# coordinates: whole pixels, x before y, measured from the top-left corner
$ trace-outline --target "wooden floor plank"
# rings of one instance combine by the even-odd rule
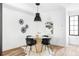
[[[67,48],[60,46],[53,45],[49,46],[49,47],[55,55],[56,56],[63,56],[65,54],[67,56],[79,56],[79,46],[73,46],[65,47]],[[24,52],[24,48],[23,50],[20,46],[19,48],[16,48],[8,50],[3,52],[3,56],[23,56],[28,55]]]

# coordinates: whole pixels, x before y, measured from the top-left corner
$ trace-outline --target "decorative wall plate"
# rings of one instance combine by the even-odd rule
[[[28,27],[27,23],[25,26],[26,30]]]
[[[24,27],[22,27],[21,30],[22,33],[25,33],[26,32],[26,28]]]
[[[45,27],[49,29],[52,35],[53,33],[53,23],[48,21],[48,22],[45,23]]]
[[[19,22],[19,24],[23,25],[24,24],[24,20],[22,19],[20,19]]]
[[[53,27],[53,23],[51,22],[46,22],[45,24],[46,28],[51,29]]]

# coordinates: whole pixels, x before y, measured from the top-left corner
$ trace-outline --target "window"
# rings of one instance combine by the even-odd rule
[[[75,35],[73,36],[77,35],[78,37],[79,33],[79,16],[78,15],[76,16],[69,16],[69,35]]]

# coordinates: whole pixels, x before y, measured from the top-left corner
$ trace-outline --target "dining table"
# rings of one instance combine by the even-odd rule
[[[36,44],[36,53],[41,53],[42,51],[42,46],[41,41],[42,43],[42,39],[43,38],[39,37],[39,34],[38,36],[37,34],[35,39],[37,43]]]
[[[42,45],[42,40],[43,38],[47,38],[50,39],[50,37],[43,37],[39,35],[36,35],[35,38],[36,42],[37,42],[35,46],[36,46],[36,53],[41,53],[42,51],[43,43]],[[43,50],[44,50],[44,49],[43,48]]]

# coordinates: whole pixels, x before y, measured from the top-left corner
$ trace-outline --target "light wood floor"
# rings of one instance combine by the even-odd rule
[[[60,46],[52,45],[50,46],[49,46],[56,57],[57,56],[65,56],[63,55],[68,56],[79,56],[79,46],[71,46],[65,47],[67,48]],[[23,50],[20,46],[19,48],[17,48],[9,50],[3,52],[3,56],[23,56],[28,55],[24,52],[24,48]]]
[[[16,48],[5,51],[1,54],[4,56],[22,56],[26,55],[24,51],[21,47],[17,48]]]

